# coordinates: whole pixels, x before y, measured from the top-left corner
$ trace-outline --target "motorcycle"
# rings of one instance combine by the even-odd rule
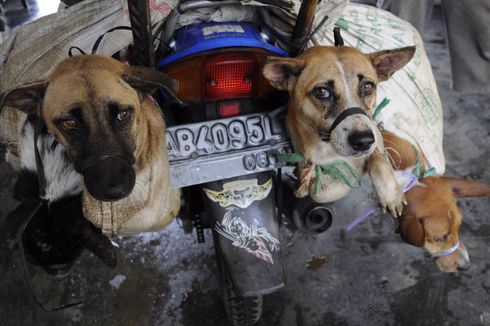
[[[258,25],[250,22],[225,21],[221,22],[197,22],[178,28],[179,18],[191,11],[208,10],[222,6],[223,2],[215,1],[191,0],[180,3],[167,19],[160,37],[161,46],[158,52],[157,68],[180,82],[178,96],[183,103],[174,103],[161,92],[156,95],[156,101],[162,104],[167,123],[166,140],[169,157],[172,186],[182,189],[182,208],[179,216],[187,233],[196,230],[198,242],[205,242],[204,227],[212,230],[220,281],[221,293],[228,317],[233,325],[251,325],[258,321],[262,313],[263,296],[285,287],[284,269],[281,262],[279,228],[284,217],[292,225],[306,232],[321,233],[329,228],[334,217],[334,208],[329,205],[315,203],[310,198],[296,199],[293,195],[295,178],[283,173],[284,163],[278,160],[278,154],[292,152],[292,146],[285,127],[285,110],[289,95],[272,88],[262,75],[261,69],[268,56],[287,56],[298,53],[304,46],[311,29],[316,1],[303,1],[294,32],[290,35],[272,27],[267,10],[260,7],[246,9],[257,11],[263,23]],[[132,14],[131,18],[136,49],[143,49],[139,52],[142,64],[153,65],[151,40],[148,16]],[[144,12],[143,2],[129,1],[131,13]],[[241,6],[240,1],[230,0],[225,4]],[[276,44],[288,44],[290,49],[285,50]],[[135,31],[136,26],[146,27]]]

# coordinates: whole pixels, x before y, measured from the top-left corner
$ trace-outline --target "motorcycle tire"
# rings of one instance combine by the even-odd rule
[[[262,314],[263,302],[263,295],[249,296],[243,296],[239,294],[234,287],[229,277],[225,275],[223,294],[223,299],[227,314],[229,320],[233,326],[250,326],[256,323],[260,318]]]

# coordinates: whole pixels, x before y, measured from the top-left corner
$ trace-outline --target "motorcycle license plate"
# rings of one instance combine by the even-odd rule
[[[170,164],[171,183],[174,188],[178,188],[258,172],[270,170],[284,165],[276,159],[276,154],[290,151],[292,146],[287,136],[284,119],[270,116],[266,113],[261,113],[177,126],[167,128],[166,135],[166,143],[168,151]]]

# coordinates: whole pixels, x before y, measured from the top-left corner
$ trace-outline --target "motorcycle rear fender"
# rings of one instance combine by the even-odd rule
[[[284,286],[284,272],[280,256],[279,225],[276,214],[273,184],[273,172],[269,171],[208,183],[202,187],[207,214],[213,219],[213,231],[215,242],[215,246],[220,263],[225,265],[222,269],[228,271],[235,289],[242,295],[247,296],[268,294]]]

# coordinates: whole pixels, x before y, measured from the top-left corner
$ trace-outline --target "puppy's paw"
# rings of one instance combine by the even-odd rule
[[[383,195],[379,197],[379,202],[381,209],[385,212],[387,212],[395,218],[401,216],[402,212],[403,212],[403,208],[407,203],[405,195],[399,188],[394,191],[387,192]]]

